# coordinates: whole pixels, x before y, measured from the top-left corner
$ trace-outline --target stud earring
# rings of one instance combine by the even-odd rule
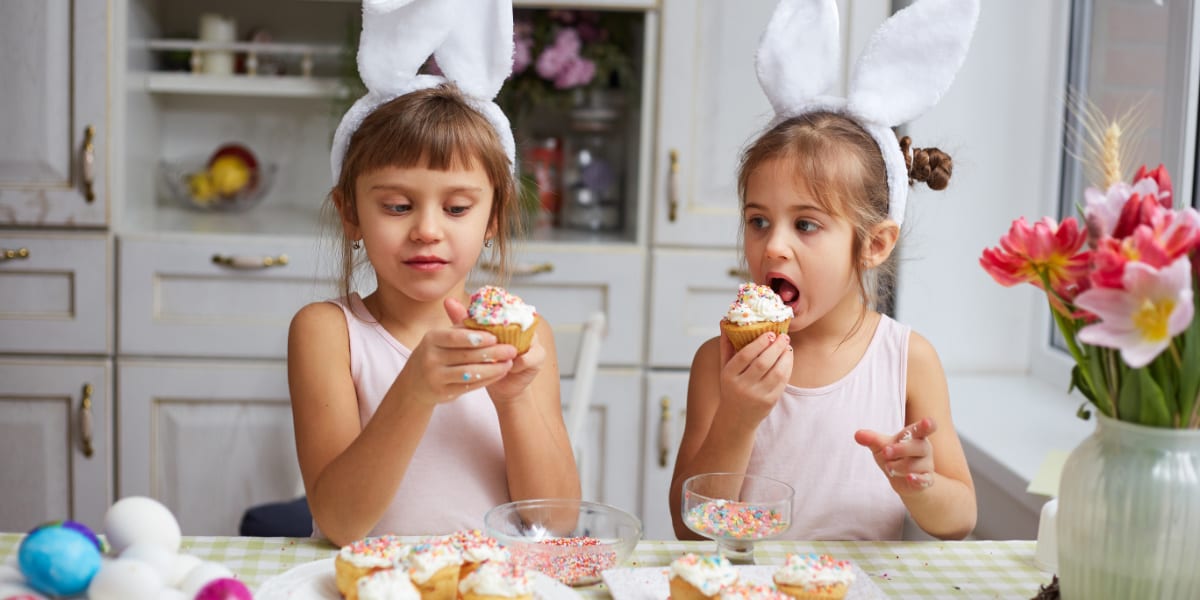
[[[487,238],[484,243],[484,247],[489,248],[493,247],[493,241],[491,238]]]
[[[361,248],[361,242],[358,240],[354,240],[351,245],[352,249],[356,250]]]

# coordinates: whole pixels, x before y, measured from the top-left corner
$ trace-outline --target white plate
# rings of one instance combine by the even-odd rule
[[[670,596],[669,581],[669,567],[656,567],[628,568],[606,570],[601,574],[614,600],[665,600]],[[887,597],[861,568],[852,563],[855,579],[846,596],[846,600],[886,600]],[[734,567],[739,573],[739,582],[747,583],[771,585],[773,574],[779,566],[769,565],[739,565]]]
[[[336,587],[334,558],[327,558],[299,565],[265,582],[255,594],[256,600],[341,600],[341,596]],[[534,596],[539,600],[580,600],[579,594],[569,587],[539,572],[530,572],[533,580]]]

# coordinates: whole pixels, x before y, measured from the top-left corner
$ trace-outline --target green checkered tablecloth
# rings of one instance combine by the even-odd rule
[[[877,586],[892,599],[917,598],[1002,598],[1029,599],[1035,595],[1039,586],[1050,582],[1051,574],[1037,570],[1033,560],[1035,543],[1031,541],[971,541],[967,542],[763,542],[756,545],[756,559],[759,564],[780,564],[787,552],[818,552],[853,561],[869,575]],[[255,590],[270,578],[298,565],[332,556],[336,549],[327,543],[304,538],[185,537],[180,551],[226,565]],[[715,552],[714,542],[641,541],[627,566],[664,566],[683,552]],[[0,534],[0,564],[13,564],[22,534]],[[602,584],[580,590],[588,599],[605,600],[610,596]]]

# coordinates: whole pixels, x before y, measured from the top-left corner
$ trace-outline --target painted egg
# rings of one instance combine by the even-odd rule
[[[179,525],[172,513],[162,504],[152,498],[137,496],[130,496],[122,499],[113,504],[105,516],[104,529],[106,536],[114,551],[120,553],[135,543],[152,543],[163,547],[172,553],[177,553],[181,543],[181,533]]]
[[[101,566],[101,552],[94,535],[90,537],[79,530],[80,527],[86,530],[86,526],[65,527],[61,521],[40,526],[29,533],[22,541],[18,551],[18,564],[30,587],[48,595],[57,596],[70,596],[84,591]]]
[[[169,587],[176,583],[172,580],[176,558],[176,554],[155,543],[141,542],[130,545],[119,554],[121,558],[141,561],[152,567]]]
[[[180,583],[179,588],[187,597],[193,598],[209,583],[215,580],[234,577],[232,571],[223,565],[212,562],[202,562],[190,571]]]
[[[88,589],[88,599],[93,600],[158,600],[164,587],[163,581],[155,570],[147,564],[139,561],[121,558],[104,562]]]
[[[239,580],[231,578],[221,578],[211,581],[202,588],[196,596],[194,600],[253,600],[253,596],[249,589]]]

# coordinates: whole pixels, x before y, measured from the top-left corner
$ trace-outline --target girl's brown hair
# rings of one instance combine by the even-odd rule
[[[837,113],[818,111],[784,120],[755,140],[743,153],[738,174],[738,192],[743,206],[749,177],[760,166],[776,160],[785,160],[794,167],[797,178],[827,213],[850,221],[854,230],[851,253],[851,266],[865,305],[874,309],[888,301],[887,292],[879,282],[895,277],[895,252],[882,264],[868,272],[864,272],[862,259],[864,250],[869,245],[874,228],[888,218],[888,189],[886,168],[879,148],[869,133],[851,119]],[[933,189],[944,189],[949,182],[952,166],[950,156],[935,148],[911,149],[911,141],[907,136],[900,142],[909,170],[910,184],[915,180],[924,181]]]
[[[502,280],[507,273],[511,240],[520,224],[515,180],[512,174],[510,160],[495,129],[483,115],[471,106],[455,85],[447,83],[436,87],[410,92],[381,105],[365,117],[349,141],[338,179],[330,194],[330,203],[340,222],[342,218],[357,224],[355,185],[360,175],[388,167],[423,167],[435,170],[465,169],[476,163],[483,168],[494,188],[494,193],[489,222],[493,228],[492,249]],[[356,263],[351,243],[339,225],[341,258],[340,292],[348,297],[356,268],[366,262],[365,257]]]

